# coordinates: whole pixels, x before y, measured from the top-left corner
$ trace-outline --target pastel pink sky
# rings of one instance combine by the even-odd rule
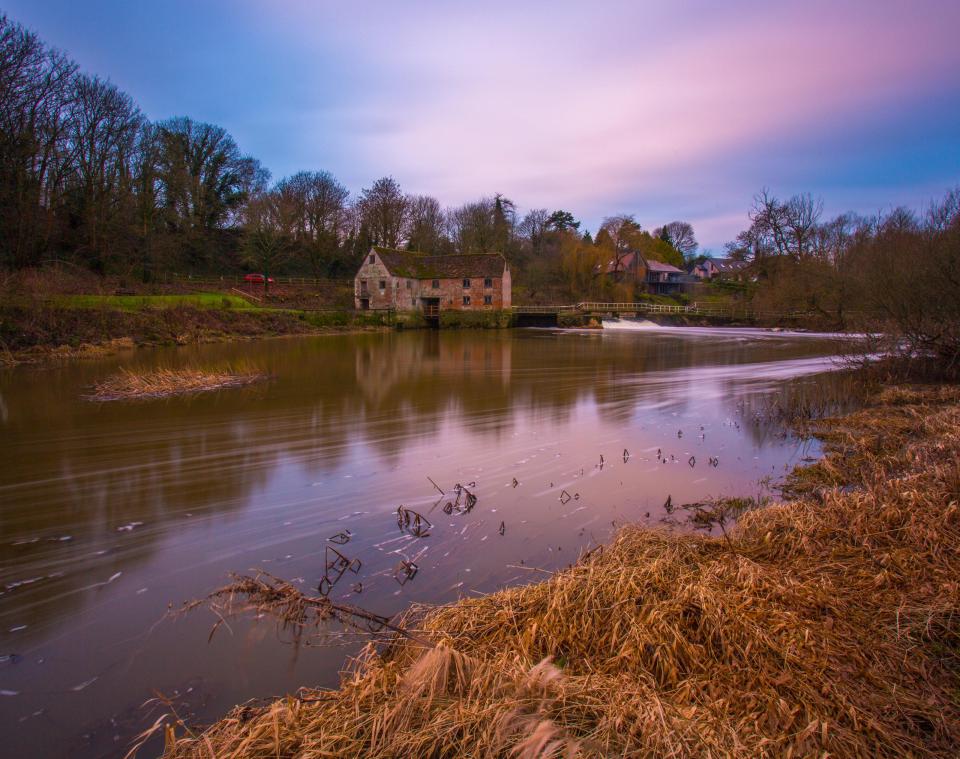
[[[407,191],[434,194],[446,205],[500,192],[526,207],[567,208],[593,227],[608,213],[629,212],[648,228],[678,218],[692,221],[702,242],[716,251],[744,225],[751,196],[764,185],[783,195],[806,190],[823,196],[829,211],[873,212],[897,203],[918,206],[960,181],[960,2],[668,2],[545,3],[391,2],[350,3],[211,0],[132,9],[123,3],[100,1],[82,13],[66,2],[7,3],[9,13],[75,56],[84,67],[110,77],[140,101],[153,119],[182,113],[222,124],[278,177],[302,168],[331,170],[355,192],[379,176],[391,173]],[[123,24],[134,42],[115,33]],[[148,61],[164,60],[158,72]]]

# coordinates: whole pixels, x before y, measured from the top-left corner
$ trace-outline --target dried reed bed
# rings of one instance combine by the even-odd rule
[[[890,390],[867,410],[817,425],[831,455],[792,477],[794,500],[745,514],[729,539],[624,528],[612,543],[545,581],[438,608],[413,610],[406,619],[432,647],[404,638],[378,652],[371,645],[335,691],[305,691],[264,706],[242,706],[199,735],[168,725],[166,757],[313,757],[770,756],[957,756],[960,739],[960,616],[960,389]]]
[[[243,386],[264,379],[264,375],[251,371],[184,369],[163,369],[147,372],[134,372],[123,369],[117,373],[96,384],[86,399],[100,401],[152,399],[184,394],[190,394]]]

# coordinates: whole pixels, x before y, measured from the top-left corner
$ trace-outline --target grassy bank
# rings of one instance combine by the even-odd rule
[[[306,312],[272,309],[221,307],[165,300],[165,305],[119,307],[93,304],[71,305],[44,302],[0,306],[0,362],[14,363],[102,355],[119,349],[145,345],[180,345],[192,343],[286,335],[312,334],[349,329],[363,329],[390,326],[390,321],[385,315],[347,312]]]
[[[212,292],[206,293],[156,295],[100,295],[94,294],[57,296],[51,299],[53,304],[62,307],[89,308],[106,308],[124,310],[139,310],[151,308],[173,308],[183,306],[199,308],[234,309],[248,309],[256,307],[250,301],[240,296]]]
[[[726,538],[626,527],[610,545],[540,583],[411,613],[405,622],[416,629],[416,640],[400,638],[384,650],[369,649],[336,691],[304,691],[264,706],[243,705],[201,734],[186,732],[180,723],[168,727],[166,757],[475,756],[956,756],[960,731],[960,388],[945,387],[920,390],[888,389],[861,412],[815,424],[829,451],[825,460],[795,472],[790,481],[792,500],[745,514]]]

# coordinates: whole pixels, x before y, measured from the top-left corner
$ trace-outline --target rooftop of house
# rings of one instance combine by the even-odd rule
[[[373,250],[393,276],[415,279],[443,279],[502,277],[507,267],[506,259],[498,253],[483,254],[428,255],[414,251],[405,251],[374,246]]]
[[[646,264],[648,271],[655,272],[676,273],[680,274],[685,273],[681,269],[670,264],[650,259],[646,259]]]
[[[635,265],[638,255],[637,253],[632,251],[624,254],[618,259],[614,258],[609,261],[606,266],[606,270],[607,274],[625,271],[632,269]],[[639,260],[642,262],[642,258]],[[599,266],[596,268],[599,270]]]
[[[740,270],[746,266],[746,262],[742,261],[735,261],[723,258],[724,259],[712,259],[713,262],[719,270],[728,272]]]
[[[608,274],[626,271],[633,269],[637,263],[646,267],[648,271],[654,272],[683,273],[683,270],[669,264],[651,259],[644,259],[638,252],[632,251],[620,257],[619,261],[616,259],[611,259],[606,266],[606,271]]]

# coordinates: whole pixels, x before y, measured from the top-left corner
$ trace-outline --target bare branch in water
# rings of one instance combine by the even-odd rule
[[[335,638],[344,634],[328,628],[340,624],[346,632],[364,635],[375,635],[388,632],[432,646],[408,630],[391,622],[389,617],[377,614],[352,604],[333,601],[324,595],[307,595],[292,584],[262,570],[257,570],[256,575],[231,575],[233,581],[203,598],[186,603],[176,614],[184,614],[202,606],[207,607],[219,617],[210,637],[226,619],[248,613],[274,618],[282,630],[292,631],[295,642],[300,643],[306,634],[310,637],[325,635]]]

